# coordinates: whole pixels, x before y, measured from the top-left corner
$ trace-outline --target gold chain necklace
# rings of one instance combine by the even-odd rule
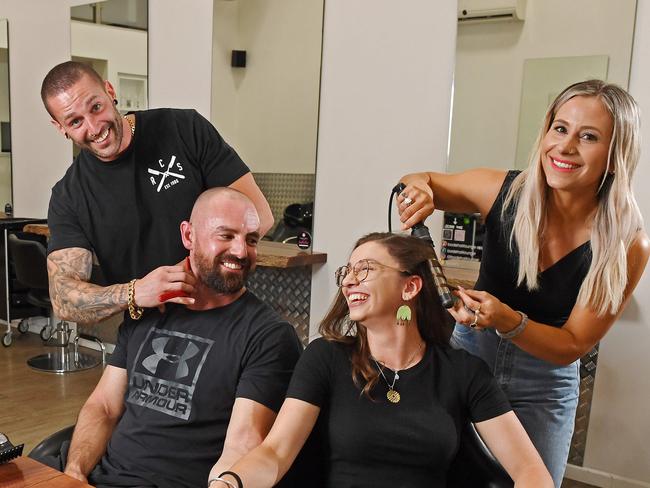
[[[132,120],[126,115],[122,117],[127,121],[127,122],[130,128],[132,136],[134,136],[135,130],[135,126]]]
[[[372,355],[371,357],[376,365],[377,369],[384,380],[388,388],[388,391],[386,395],[388,400],[392,403],[399,403],[401,396],[399,392],[395,390],[395,385],[396,381],[400,378],[399,373],[400,370],[391,370],[394,374],[392,383],[389,383],[385,375],[382,367],[376,359]],[[411,364],[422,347],[424,343],[421,343],[412,355],[409,360],[406,364],[402,369],[403,370],[407,369]],[[386,366],[387,369],[391,369],[389,368]]]

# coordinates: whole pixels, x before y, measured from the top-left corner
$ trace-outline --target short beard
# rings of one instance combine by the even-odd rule
[[[245,282],[250,272],[251,264],[249,258],[240,259],[232,255],[226,254],[222,254],[214,258],[212,262],[203,256],[195,254],[195,261],[197,268],[199,280],[205,285],[219,294],[234,294],[238,292],[245,286]],[[242,266],[241,273],[232,273],[221,270],[221,264],[224,260],[235,262]]]

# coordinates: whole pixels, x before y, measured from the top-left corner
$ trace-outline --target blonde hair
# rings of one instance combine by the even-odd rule
[[[622,302],[627,280],[627,251],[644,223],[631,186],[631,180],[639,160],[640,149],[639,130],[639,110],[633,98],[623,88],[597,80],[588,80],[570,86],[560,93],[548,109],[531,155],[528,168],[515,178],[505,198],[501,216],[512,221],[512,210],[516,207],[510,239],[511,250],[515,242],[519,253],[518,286],[525,282],[528,289],[532,290],[538,288],[539,244],[544,231],[547,192],[548,188],[542,166],[541,144],[545,135],[550,129],[559,108],[566,102],[576,96],[597,97],[613,118],[613,131],[608,154],[607,167],[598,190],[598,207],[590,239],[592,255],[591,265],[579,291],[577,303],[595,310],[597,314],[616,313]]]

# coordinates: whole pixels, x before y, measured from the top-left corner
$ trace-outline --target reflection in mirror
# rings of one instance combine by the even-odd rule
[[[269,234],[273,240],[295,242],[296,228],[301,227],[311,228],[311,208],[314,194],[323,13],[323,0],[214,0],[212,113],[211,120],[229,144],[235,148],[254,174],[256,180],[269,202],[274,215],[276,226]]]
[[[71,8],[71,46],[72,60],[89,64],[99,73],[102,78],[108,80],[116,90],[118,98],[118,109],[123,113],[135,110],[144,110],[148,107],[147,86],[147,24],[148,0],[108,0]],[[78,154],[78,148],[74,147],[74,156]]]
[[[524,19],[500,22],[488,21],[458,22],[455,80],[448,172],[456,172],[479,166],[505,168],[525,168],[537,132],[548,105],[561,90],[572,83],[590,78],[601,78],[627,88],[629,72],[636,5],[636,0],[611,1],[607,0],[527,0]],[[458,0],[460,9],[466,0]],[[513,4],[523,2],[512,0]]]
[[[9,57],[8,44],[7,19],[0,19],[0,151],[0,212],[7,210],[11,213],[12,199],[11,153],[10,109],[9,106]]]

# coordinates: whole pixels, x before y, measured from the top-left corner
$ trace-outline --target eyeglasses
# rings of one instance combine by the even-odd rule
[[[361,259],[352,266],[346,265],[339,267],[335,272],[335,279],[337,287],[342,287],[344,279],[345,279],[351,271],[358,283],[365,281],[373,270],[377,269],[377,267],[381,267],[394,270],[405,275],[410,274],[406,271],[368,259]]]

